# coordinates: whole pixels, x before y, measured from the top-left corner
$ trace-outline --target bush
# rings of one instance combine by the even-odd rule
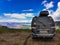
[[[60,29],[57,29],[56,32],[59,33],[60,33]]]

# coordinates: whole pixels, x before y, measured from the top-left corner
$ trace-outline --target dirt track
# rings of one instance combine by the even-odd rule
[[[55,37],[53,37],[55,38],[51,40],[45,39],[40,39],[32,40],[30,36],[30,38],[28,37],[30,34],[30,32],[18,32],[14,33],[1,33],[0,36],[0,45],[26,45],[24,44],[31,45],[60,45],[60,33],[57,33]],[[27,41],[26,39],[27,37]],[[29,38],[29,39],[28,40],[28,38]],[[26,41],[28,42],[25,42]]]

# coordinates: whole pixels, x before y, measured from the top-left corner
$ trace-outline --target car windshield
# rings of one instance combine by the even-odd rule
[[[48,17],[39,17],[36,21],[37,25],[37,29],[49,29],[50,27],[51,22],[50,22]]]

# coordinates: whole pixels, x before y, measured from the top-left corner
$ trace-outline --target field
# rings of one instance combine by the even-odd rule
[[[5,27],[4,28],[0,28],[0,45],[60,45],[60,30],[55,31],[57,32],[56,35],[53,39],[42,39],[40,38],[40,39],[35,39],[35,40],[32,40],[30,33],[31,34],[31,31],[29,29],[22,30],[21,28],[19,31],[18,29],[9,29],[9,30]],[[5,29],[4,28],[5,28]],[[2,29],[2,30],[1,30]],[[7,30],[8,30],[8,31]]]
[[[60,45],[60,33],[57,33],[56,36],[54,37],[54,39],[50,40],[49,39],[36,39],[36,40],[32,40],[32,38],[29,36],[31,32],[25,32],[25,31],[21,31],[21,32],[14,32],[14,33],[2,33],[0,34],[0,45]],[[29,37],[30,37],[30,38]],[[28,38],[29,38],[29,39]]]

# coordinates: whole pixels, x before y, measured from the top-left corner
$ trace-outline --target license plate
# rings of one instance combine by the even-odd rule
[[[40,31],[40,33],[49,33],[46,31]]]

